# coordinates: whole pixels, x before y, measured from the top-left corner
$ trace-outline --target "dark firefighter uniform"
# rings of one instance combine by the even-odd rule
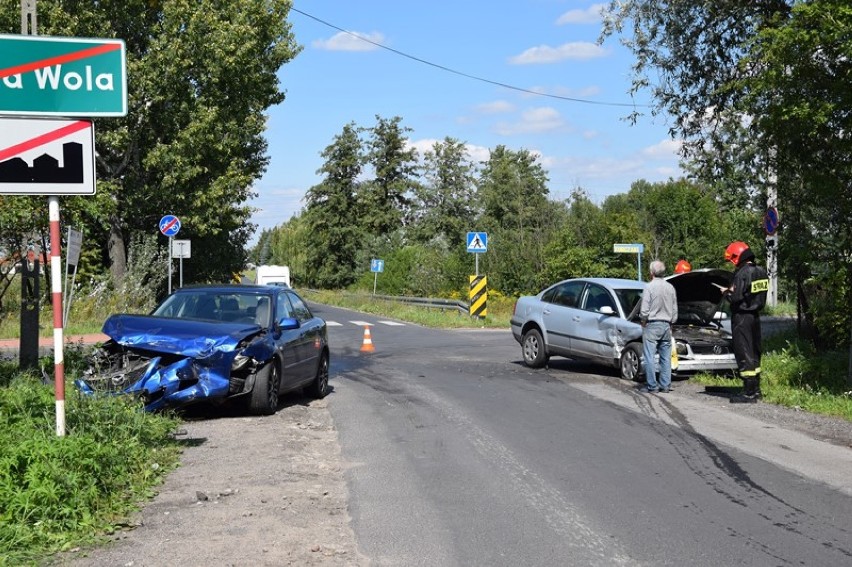
[[[739,374],[743,381],[743,395],[732,397],[730,401],[734,403],[755,403],[761,396],[760,386],[761,340],[760,310],[765,306],[769,282],[766,270],[754,263],[755,255],[745,246],[736,259],[736,269],[730,291],[727,296],[731,305],[733,344]]]

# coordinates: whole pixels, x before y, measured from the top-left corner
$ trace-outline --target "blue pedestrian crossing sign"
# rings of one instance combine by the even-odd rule
[[[467,232],[467,252],[474,253],[483,253],[487,251],[487,233],[483,232]]]

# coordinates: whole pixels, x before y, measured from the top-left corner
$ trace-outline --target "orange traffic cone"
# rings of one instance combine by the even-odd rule
[[[370,327],[369,325],[365,325],[364,329],[363,344],[362,342],[361,352],[374,352],[374,347],[371,336]]]

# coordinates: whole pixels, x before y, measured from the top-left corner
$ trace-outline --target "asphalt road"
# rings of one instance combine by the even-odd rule
[[[703,406],[686,397],[686,384],[677,384],[673,394],[644,396],[609,372],[556,362],[547,370],[533,371],[520,364],[520,348],[507,331],[474,330],[462,331],[432,330],[320,305],[315,311],[331,323],[333,393],[327,398],[346,465],[352,523],[360,551],[378,565],[693,565],[852,565],[852,449],[811,440],[730,410]],[[374,354],[359,353],[365,321],[371,324]]]

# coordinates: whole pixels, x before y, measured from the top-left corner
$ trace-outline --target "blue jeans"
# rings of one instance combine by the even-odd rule
[[[671,385],[671,350],[672,346],[671,333],[671,325],[667,322],[651,321],[645,324],[643,332],[643,353],[647,387],[651,389],[669,389]],[[659,387],[655,376],[655,355],[659,355]]]

